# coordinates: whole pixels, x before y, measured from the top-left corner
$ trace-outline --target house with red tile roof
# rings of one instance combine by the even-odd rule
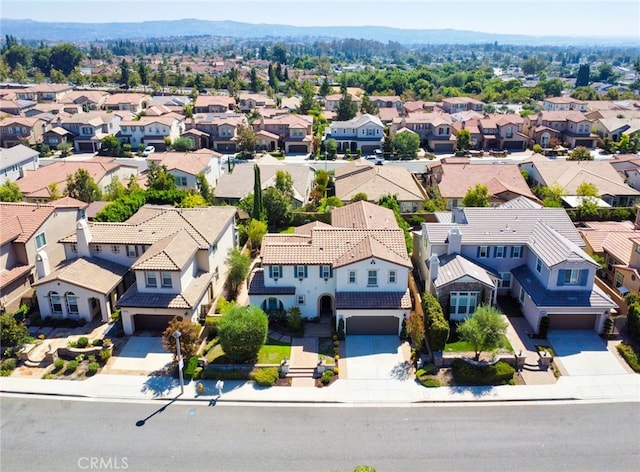
[[[35,284],[41,316],[45,317],[108,321],[115,310],[120,309],[124,332],[127,336],[143,330],[163,331],[171,319],[177,316],[195,322],[206,316],[214,300],[221,292],[225,280],[227,251],[236,246],[235,221],[236,208],[231,207],[174,208],[146,205],[124,223],[103,223],[80,220],[74,226],[76,231],[62,238],[66,259]]]
[[[43,143],[43,134],[49,129],[51,117],[46,117],[42,115],[37,115],[34,117],[28,118],[24,117],[8,116],[0,120],[0,147],[11,147],[18,144],[35,145]]]
[[[277,136],[277,144],[278,148],[283,149],[285,153],[290,154],[296,153],[307,154],[311,152],[313,140],[313,118],[307,115],[287,114],[283,114],[267,118],[262,117],[253,123],[253,127],[254,131],[259,132],[264,131],[272,135]],[[274,151],[272,140],[266,150],[270,151]]]
[[[573,148],[577,146],[583,146],[589,148],[593,148],[596,146],[597,136],[591,132],[592,123],[584,114],[576,110],[568,111],[541,111],[524,117],[523,131],[529,138],[531,144],[539,144],[544,148],[549,147],[550,143],[554,139],[558,139],[567,147]]]
[[[198,114],[221,113],[225,113],[233,110],[236,104],[233,97],[226,95],[208,95],[204,94],[202,95],[198,95],[194,104],[194,113]]]
[[[432,113],[413,113],[408,116],[395,118],[389,128],[389,133],[391,140],[399,130],[405,128],[420,135],[422,145],[428,148],[435,153],[451,153],[455,150],[456,139],[453,133],[453,121],[450,115],[445,113],[434,112]]]
[[[365,334],[380,334],[399,335],[403,320],[409,315],[411,304],[408,288],[408,276],[412,266],[407,251],[402,230],[398,226],[392,211],[367,202],[360,202],[334,209],[331,214],[332,225],[316,222],[297,227],[293,234],[268,234],[264,236],[261,248],[261,266],[252,272],[249,282],[250,303],[270,312],[298,307],[304,319],[314,319],[322,317],[335,317],[337,329],[343,322],[346,335]]]
[[[116,93],[109,96],[104,103],[104,108],[107,110],[118,111],[128,111],[137,114],[146,108],[151,100],[150,96],[146,94],[136,93]]]
[[[147,162],[154,162],[160,166],[166,166],[169,172],[174,178],[177,188],[184,189],[198,190],[197,181],[198,174],[203,173],[211,187],[216,187],[220,178],[221,154],[209,149],[201,149],[190,152],[178,152],[174,151],[164,152],[154,152],[147,157]]]
[[[65,197],[49,204],[17,203],[0,203],[0,226],[1,230],[0,247],[0,310],[12,311],[17,308],[22,297],[30,297],[31,284],[45,275],[42,270],[44,264],[57,264],[65,259],[64,249],[57,241],[67,235],[70,227],[73,227],[82,216],[87,204],[71,198]]]
[[[222,153],[234,153],[238,151],[238,144],[237,129],[239,125],[246,126],[250,125],[245,114],[198,114],[193,117],[194,128],[199,131],[206,133],[209,137],[207,147]]]
[[[185,119],[184,115],[171,112],[160,116],[143,116],[138,119],[124,120],[120,123],[120,129],[116,136],[121,143],[130,145],[133,150],[148,146],[154,146],[157,151],[164,151],[167,147],[166,141],[172,142],[179,138],[186,128]]]

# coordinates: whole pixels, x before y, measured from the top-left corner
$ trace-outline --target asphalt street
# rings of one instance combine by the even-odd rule
[[[237,406],[196,404],[188,402],[150,402],[128,403],[3,396],[1,404],[1,467],[2,472],[27,471],[117,470],[144,471],[352,471],[356,465],[372,465],[378,472],[403,470],[528,471],[552,470],[573,471],[636,471],[640,462],[640,410],[638,403],[506,404],[449,406],[379,407]]]

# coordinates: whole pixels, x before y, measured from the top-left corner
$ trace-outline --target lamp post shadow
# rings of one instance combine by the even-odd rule
[[[172,399],[165,405],[164,405],[157,410],[152,413],[147,417],[141,420],[139,420],[135,423],[137,427],[141,427],[144,426],[149,419],[158,414],[165,411],[167,407],[168,407],[176,401],[177,401],[182,394],[183,393],[181,393],[177,395]]]

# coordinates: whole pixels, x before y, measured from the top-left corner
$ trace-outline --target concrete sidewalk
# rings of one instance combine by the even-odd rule
[[[265,402],[335,404],[406,404],[424,402],[442,403],[455,402],[583,400],[640,401],[640,376],[636,374],[562,377],[555,384],[487,387],[456,387],[424,388],[412,380],[393,380],[339,379],[328,387],[320,388],[296,387],[282,387],[260,388],[251,382],[237,381],[225,381],[223,393],[218,402]],[[145,400],[164,400],[173,398],[180,394],[180,387],[177,379],[161,376],[143,376],[99,374],[83,381],[28,379],[30,378],[9,377],[0,379],[0,392],[11,393],[74,396],[101,399]],[[196,393],[197,380],[186,383],[181,401],[209,401],[218,397],[214,381],[201,381],[205,388],[202,396]]]

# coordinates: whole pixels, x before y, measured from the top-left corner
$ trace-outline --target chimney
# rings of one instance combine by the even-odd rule
[[[77,222],[76,229],[77,243],[78,255],[81,257],[91,257],[89,245],[92,240],[92,235],[88,226],[87,221],[83,219]]]
[[[452,207],[451,213],[452,223],[463,223],[465,219],[464,216],[464,212],[462,208],[458,207],[454,207],[453,209]]]
[[[454,226],[449,230],[448,235],[448,247],[447,254],[459,254],[461,250],[462,235],[458,227]]]
[[[438,257],[436,254],[432,254],[428,260],[429,277],[431,282],[433,282],[438,276],[439,262],[440,262]]]
[[[43,250],[36,253],[36,268],[38,279],[42,279],[50,274],[50,266],[48,256],[46,252]]]

